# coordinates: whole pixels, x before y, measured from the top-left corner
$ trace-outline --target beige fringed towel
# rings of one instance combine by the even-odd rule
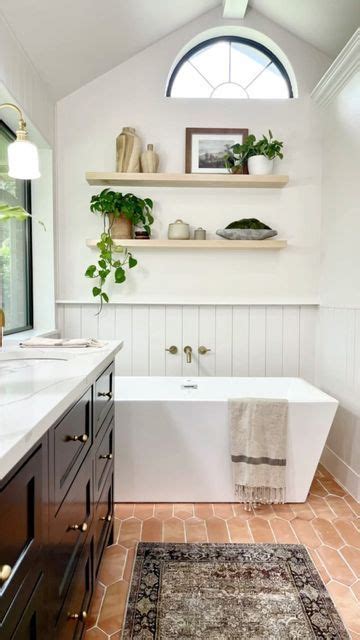
[[[244,399],[229,399],[229,410],[231,434],[231,452],[235,490],[235,495],[239,502],[250,503],[256,502],[264,504],[285,502],[285,488],[287,431],[288,403],[286,399],[274,399],[244,398]]]

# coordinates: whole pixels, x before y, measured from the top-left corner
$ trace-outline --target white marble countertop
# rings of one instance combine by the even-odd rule
[[[123,345],[123,341],[110,341],[102,348],[45,348],[41,349],[6,346],[0,353],[0,480],[4,477],[21,459],[72,403],[78,399],[112,361]]]

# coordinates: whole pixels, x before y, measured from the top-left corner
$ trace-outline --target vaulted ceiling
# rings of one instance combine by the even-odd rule
[[[6,21],[24,50],[52,91],[54,97],[59,98],[71,92],[204,13],[222,4],[221,0],[66,0],[58,2],[51,0],[0,0],[0,14]],[[331,56],[335,57],[360,23],[360,0],[249,0],[250,6],[299,37]],[[240,1],[244,5],[244,0],[232,0],[232,4]]]

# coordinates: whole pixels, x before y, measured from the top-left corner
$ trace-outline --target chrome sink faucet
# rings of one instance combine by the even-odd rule
[[[186,363],[191,364],[192,360],[192,347],[188,345],[184,347],[184,352],[186,355]]]

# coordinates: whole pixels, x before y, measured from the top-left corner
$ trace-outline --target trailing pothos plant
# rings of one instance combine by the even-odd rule
[[[228,149],[224,156],[225,165],[228,170],[233,173],[241,173],[248,159],[254,156],[261,155],[271,160],[277,157],[281,159],[283,158],[283,142],[274,139],[271,130],[269,130],[269,137],[267,137],[263,134],[262,138],[257,141],[255,136],[251,134],[241,143],[237,143],[228,148]]]
[[[90,204],[90,210],[95,213],[100,213],[103,217],[103,232],[97,245],[99,256],[96,264],[92,264],[86,269],[85,276],[89,278],[98,280],[97,284],[91,289],[94,297],[99,299],[100,306],[99,313],[101,312],[103,304],[110,301],[108,293],[104,289],[108,278],[113,272],[115,284],[122,284],[126,279],[126,268],[131,269],[137,265],[137,261],[129,250],[124,247],[115,244],[111,236],[111,230],[115,219],[123,215],[131,221],[135,226],[142,226],[150,236],[150,227],[154,220],[152,215],[153,203],[150,198],[142,199],[132,194],[124,194],[112,191],[107,188],[99,194],[92,196]]]

